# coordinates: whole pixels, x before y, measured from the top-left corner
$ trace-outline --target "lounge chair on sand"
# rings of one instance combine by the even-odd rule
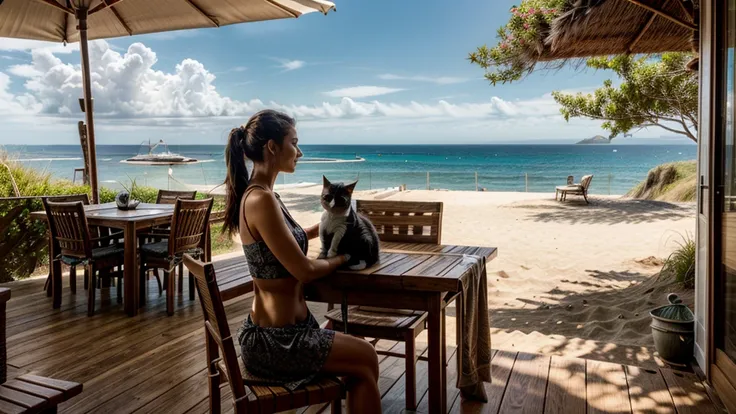
[[[582,195],[587,203],[589,204],[587,197],[588,189],[591,181],[594,175],[586,175],[582,177],[580,184],[574,184],[572,175],[568,177],[568,184],[563,186],[556,186],[555,200],[557,200],[557,196],[560,196],[559,201],[565,201],[567,194]]]

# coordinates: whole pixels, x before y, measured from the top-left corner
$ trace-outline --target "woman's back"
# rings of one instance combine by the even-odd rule
[[[308,242],[306,233],[290,215],[277,194],[273,193],[258,185],[252,185],[245,193],[242,201],[243,212],[241,216],[240,235],[243,245],[243,249],[255,287],[255,299],[253,304],[252,313],[253,322],[260,326],[269,327],[276,327],[292,325],[306,318],[308,312],[303,296],[302,284],[293,276],[277,258],[257,231],[257,215],[253,214],[249,217],[248,212],[257,211],[258,197],[268,197],[272,195],[276,197],[287,227],[305,255],[308,249]],[[251,196],[255,200],[248,200]]]

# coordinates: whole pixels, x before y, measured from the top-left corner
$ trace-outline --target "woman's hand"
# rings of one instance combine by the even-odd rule
[[[311,240],[319,237],[319,228],[320,224],[318,223],[305,229],[306,234],[308,239]]]

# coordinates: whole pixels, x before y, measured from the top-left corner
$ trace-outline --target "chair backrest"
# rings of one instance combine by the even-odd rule
[[[573,185],[574,183],[574,176],[570,175],[567,178],[567,185]]]
[[[55,202],[43,199],[44,206],[46,211],[52,239],[58,243],[60,248],[60,255],[82,258],[92,258],[92,253],[91,238],[82,201],[68,202]]]
[[[73,194],[69,195],[63,195],[43,197],[47,200],[54,202],[72,202],[81,201],[85,205],[89,205],[90,203],[88,194]]]
[[[220,372],[226,374],[232,393],[234,401],[240,401],[246,394],[243,378],[240,369],[232,335],[229,326],[217,282],[214,268],[212,263],[204,263],[195,259],[190,254],[183,254],[183,263],[194,277],[202,308],[205,326],[206,352],[209,374],[216,375]],[[222,359],[218,356],[222,353]]]
[[[177,198],[184,200],[195,200],[197,191],[181,191],[163,190],[159,190],[157,196],[156,204],[174,204]]]
[[[356,200],[356,210],[366,216],[375,226],[381,240],[391,242],[424,243],[441,244],[441,235],[443,202],[419,202],[376,200]]]
[[[169,255],[172,257],[195,248],[205,249],[206,233],[213,202],[213,197],[201,200],[188,200],[176,199],[171,225],[169,244]]]
[[[580,184],[582,188],[586,191],[587,191],[591,181],[593,177],[593,175],[586,175],[581,178],[581,182]]]

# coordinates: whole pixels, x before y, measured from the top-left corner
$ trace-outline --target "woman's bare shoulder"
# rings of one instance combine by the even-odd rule
[[[252,189],[245,199],[243,206],[245,210],[245,214],[249,217],[262,217],[266,215],[272,214],[278,210],[278,202],[273,192],[267,190],[259,187],[257,187]]]

